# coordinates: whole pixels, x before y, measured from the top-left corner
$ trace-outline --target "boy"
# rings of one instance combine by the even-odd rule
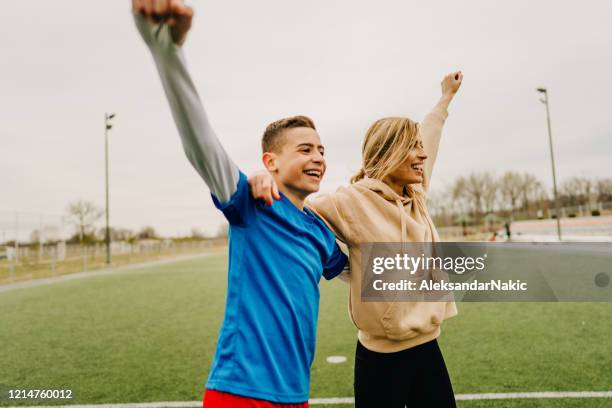
[[[209,187],[216,207],[222,211],[230,224],[230,235],[228,284],[225,315],[204,397],[204,407],[271,407],[278,406],[307,407],[310,369],[314,353],[319,299],[318,283],[322,274],[328,280],[341,273],[348,260],[336,244],[334,235],[316,215],[304,207],[304,201],[309,194],[317,191],[326,168],[323,148],[313,122],[308,117],[298,116],[277,121],[267,127],[262,142],[264,166],[274,175],[281,199],[270,206],[260,203],[251,197],[246,177],[229,158],[212,130],[184,62],[181,47],[191,26],[193,11],[180,0],[133,0],[132,8],[137,26],[154,59],[188,158]]]

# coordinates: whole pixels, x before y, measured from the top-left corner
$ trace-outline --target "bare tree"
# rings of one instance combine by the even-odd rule
[[[444,226],[450,225],[452,222],[452,214],[464,212],[462,207],[456,203],[452,196],[452,191],[448,186],[442,189],[432,190],[427,193],[427,205],[434,220],[437,225]]]
[[[41,233],[39,229],[34,229],[30,234],[30,243],[37,244],[41,241],[42,237],[41,238]]]
[[[30,243],[40,244],[41,242],[46,243],[52,243],[60,240],[60,236],[59,231],[57,227],[52,225],[43,225],[41,229],[35,229],[31,231],[30,238]]]
[[[597,201],[603,202],[612,201],[612,179],[608,178],[603,179],[599,179],[593,184],[596,184],[594,188],[597,195]]]
[[[522,201],[522,206],[524,211],[529,211],[530,204],[534,203],[536,197],[540,196],[540,190],[543,190],[542,184],[536,177],[528,173],[524,173],[522,176],[522,181],[520,185],[520,194]]]
[[[80,242],[83,243],[83,238],[94,233],[93,228],[95,223],[102,215],[104,212],[91,202],[79,200],[68,205],[67,211],[70,221],[76,226],[79,236]]]
[[[135,234],[132,230],[125,228],[121,228],[109,227],[110,233],[111,241],[128,241]],[[99,240],[104,240],[106,235],[106,227],[101,227],[103,228],[99,228],[96,235]]]
[[[482,215],[485,211],[493,211],[497,199],[498,185],[491,173],[486,172],[480,173],[473,173],[466,177],[459,177],[456,181],[453,187],[452,192],[453,199],[458,200],[464,200],[468,205],[475,219],[479,220]]]
[[[474,212],[472,200],[470,196],[466,191],[467,179],[462,176],[456,180],[451,189],[451,195],[453,202],[453,208],[455,213],[460,216],[469,214],[470,212]]]
[[[198,240],[203,239],[204,239],[205,235],[204,234],[199,228],[195,227],[191,229],[191,238]]]
[[[534,205],[539,209],[544,209],[549,201],[549,196],[547,192],[542,183],[538,179],[531,187],[531,193],[527,195],[530,203]]]
[[[561,187],[561,191],[563,198],[564,204],[570,206],[583,205],[587,203],[593,187],[592,182],[586,178],[582,177],[572,177],[564,182]]]
[[[117,229],[111,230],[111,239],[113,240],[120,241],[124,241],[128,242],[135,235],[133,230],[126,228],[115,228]]]
[[[144,226],[137,234],[138,238],[141,239],[153,239],[157,238],[157,234],[154,228],[150,226]]]
[[[516,172],[508,171],[502,177],[500,181],[500,191],[504,206],[510,210],[512,219],[514,216],[514,211],[517,209],[521,195],[521,191],[523,179],[522,175]]]
[[[496,205],[499,200],[499,183],[491,173],[485,172],[480,175],[480,179],[478,180],[481,184],[482,194],[484,209],[486,213],[492,213],[494,210]]]

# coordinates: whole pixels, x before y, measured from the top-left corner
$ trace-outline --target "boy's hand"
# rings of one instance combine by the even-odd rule
[[[142,15],[155,24],[166,23],[171,29],[171,33],[173,40],[177,45],[182,46],[186,39],[187,34],[191,27],[193,12],[192,8],[185,5],[183,0],[132,0],[132,9],[134,13]]]
[[[272,176],[267,171],[263,170],[254,173],[247,179],[250,187],[253,198],[263,200],[267,205],[271,206],[274,199],[279,200],[281,199],[276,182]]]
[[[443,96],[448,96],[452,97],[456,94],[460,87],[463,79],[463,75],[461,71],[457,71],[449,74],[445,76],[441,83],[441,87]]]

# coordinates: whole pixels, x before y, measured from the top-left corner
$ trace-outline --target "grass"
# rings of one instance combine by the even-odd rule
[[[213,354],[224,307],[226,276],[226,259],[223,255],[203,258],[37,287],[0,293],[0,385],[18,388],[73,388],[75,395],[74,404],[200,400]],[[611,321],[612,303],[524,303],[459,303],[459,315],[445,323],[440,341],[456,393],[555,391],[612,391]],[[352,396],[353,357],[356,333],[347,315],[347,287],[342,281],[322,282],[322,289],[317,352],[312,371],[311,398]],[[612,404],[611,399],[581,399],[458,401],[460,407],[515,407],[522,406],[566,407],[581,406],[596,407]],[[348,356],[348,363],[330,364],[324,360],[330,355]],[[13,405],[3,400],[0,405]]]

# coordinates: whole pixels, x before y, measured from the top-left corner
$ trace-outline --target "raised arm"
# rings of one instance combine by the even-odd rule
[[[193,11],[180,0],[155,1],[151,0],[132,0],[132,10],[137,28],[152,54],[178,130],[186,156],[220,202],[227,202],[236,190],[239,177],[239,170],[226,153],[211,126],[187,68],[181,47],[191,26]]]
[[[443,127],[448,114],[447,110],[450,104],[461,85],[463,77],[462,71],[458,71],[445,76],[441,83],[442,96],[432,110],[423,120],[420,124],[420,133],[422,138],[425,151],[428,157],[425,161],[424,178],[423,186],[426,191],[429,187],[429,184],[433,170],[437,155]]]

